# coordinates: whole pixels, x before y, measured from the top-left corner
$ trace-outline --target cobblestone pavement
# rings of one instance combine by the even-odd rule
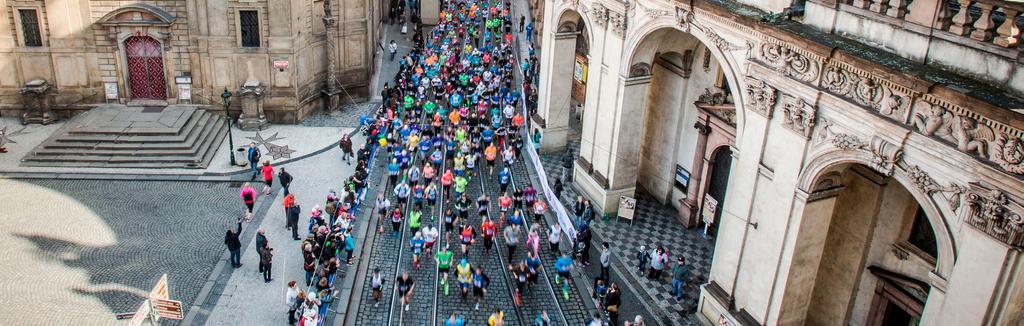
[[[287,324],[286,306],[284,302],[288,281],[294,280],[302,284],[306,273],[302,269],[303,261],[299,242],[291,240],[291,231],[285,229],[285,214],[282,201],[284,196],[279,186],[275,185],[273,192],[278,195],[273,197],[265,216],[244,227],[264,229],[271,247],[275,249],[272,267],[273,282],[264,283],[258,268],[258,255],[255,249],[255,241],[242,242],[247,249],[242,254],[243,267],[233,270],[223,289],[214,293],[220,299],[206,321],[206,325],[271,324]],[[341,159],[341,151],[336,148],[315,156],[282,166],[295,178],[290,188],[303,210],[300,219],[300,237],[305,237],[308,233],[305,226],[312,208],[317,205],[324,208],[324,198],[329,190],[341,191],[341,181],[356,171],[354,165],[345,164]],[[336,275],[335,287],[339,288],[346,272],[354,267],[343,265]],[[353,136],[353,143],[360,144],[365,140],[360,136]],[[325,324],[329,325],[334,314],[327,314]],[[363,223],[359,223],[353,234],[359,235],[358,229]],[[357,236],[357,243],[362,241]]]
[[[343,104],[340,110],[333,112],[328,112],[318,111],[305,119],[301,124],[302,126],[319,127],[347,127],[354,128],[358,127],[359,117],[363,115],[371,116],[376,108],[380,106],[380,100],[363,102]]]
[[[639,296],[652,300],[663,315],[673,323],[691,325],[695,325],[699,323],[694,313],[699,297],[699,284],[705,283],[709,272],[714,248],[714,241],[703,237],[700,229],[687,230],[675,220],[676,208],[660,203],[650,196],[638,190],[636,215],[632,226],[625,220],[620,221],[613,218],[606,220],[599,218],[592,225],[595,237],[593,243],[596,248],[603,240],[612,244],[612,253],[622,268],[628,272],[624,279],[645,292]],[[659,279],[651,279],[642,274],[636,268],[638,263],[636,252],[641,245],[646,245],[649,249],[653,245],[663,245],[669,253],[671,262],[680,256],[685,258],[691,277],[684,290],[684,300],[678,301],[671,294],[671,275],[666,275]],[[560,177],[562,172],[561,154],[550,154],[542,157],[543,166],[550,182]],[[571,116],[567,149],[572,152],[574,157],[579,154],[580,130],[579,121]],[[565,184],[565,188],[560,199],[570,215],[572,205],[579,194],[571,182]],[[587,271],[593,275],[600,274],[599,269],[594,268]],[[591,253],[592,259],[598,257],[599,253],[596,249]]]
[[[583,301],[591,299],[580,294],[589,295],[588,291],[575,291],[579,286],[574,286],[568,300],[564,299],[561,285],[554,282],[554,278],[557,274],[554,263],[560,252],[551,252],[547,241],[548,219],[554,219],[553,215],[548,214],[546,218],[538,220],[536,227],[540,229],[541,242],[539,249],[539,256],[543,264],[543,274],[539,276],[538,283],[528,288],[524,295],[522,308],[524,317],[532,319],[546,311],[554,324],[583,325],[590,319],[587,306]],[[523,262],[526,258],[527,247],[525,244],[528,230],[535,225],[531,208],[527,209],[523,215],[531,217],[524,219],[524,231],[519,232],[520,248],[511,259],[505,258],[514,263]],[[511,167],[513,181],[507,190],[510,193],[522,188],[529,182],[528,173],[524,161],[520,158]],[[497,175],[488,175],[481,169],[481,175],[489,196],[495,203],[501,194]],[[505,248],[505,240],[499,237],[498,248]],[[571,250],[566,246],[565,251]]]
[[[194,300],[224,250],[223,242],[224,231],[244,209],[237,197],[237,191],[226,183],[204,182],[152,182],[85,180],[6,180],[0,180],[0,195],[5,201],[4,218],[0,220],[0,244],[5,248],[0,258],[5,278],[0,285],[0,324],[51,324],[107,325],[115,323],[114,313],[135,311],[163,273],[168,273],[170,297],[189,306]],[[60,309],[60,314],[53,315],[53,309]],[[164,324],[175,325],[174,320]]]

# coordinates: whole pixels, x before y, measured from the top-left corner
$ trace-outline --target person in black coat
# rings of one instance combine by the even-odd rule
[[[606,295],[604,305],[607,312],[610,321],[610,325],[618,325],[619,310],[621,303],[621,293],[618,286],[616,282],[612,282],[610,287]]]
[[[237,231],[233,230],[229,227],[226,233],[224,242],[228,249],[230,253],[230,257],[232,266],[236,268],[242,266],[240,262],[240,251],[241,245],[239,237],[242,230],[242,219],[238,218],[236,222],[237,222]]]
[[[286,196],[289,194],[289,188],[290,184],[293,180],[293,178],[290,174],[286,172],[284,167],[279,167],[279,173],[278,177],[283,189],[283,195]]]
[[[290,229],[291,227],[293,240],[301,240],[298,235],[298,230],[297,226],[301,209],[301,208],[297,203],[290,206],[287,211],[287,224]]]

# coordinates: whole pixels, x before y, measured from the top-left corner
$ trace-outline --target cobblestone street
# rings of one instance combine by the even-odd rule
[[[224,231],[244,209],[237,197],[237,190],[228,183],[214,182],[150,182],[83,180],[0,180],[0,195],[4,199],[1,244],[5,249],[1,258],[5,279],[0,290],[4,294],[0,300],[0,324],[55,324],[105,325],[114,323],[114,313],[133,312],[163,273],[168,273],[171,298],[189,305],[195,300],[208,276],[224,251],[223,241]],[[55,321],[49,314],[53,308],[62,310]]]

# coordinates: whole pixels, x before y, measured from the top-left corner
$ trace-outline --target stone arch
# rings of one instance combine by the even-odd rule
[[[580,35],[583,37],[589,42],[593,42],[594,24],[590,21],[590,17],[584,14],[582,14],[574,8],[565,6],[556,10],[554,18],[556,16],[555,25],[557,27],[556,32],[562,32],[565,23],[572,23],[574,28],[570,31],[579,31],[580,26],[576,23],[579,21],[583,23],[583,29],[586,33],[586,35]],[[593,48],[588,43],[587,47],[588,49]]]
[[[895,168],[893,172],[889,177],[905,188],[924,211],[927,218],[934,231],[938,248],[934,272],[944,279],[948,279],[953,269],[956,259],[956,244],[952,232],[952,227],[946,222],[956,218],[947,218],[947,214],[936,204],[932,197],[913,185],[913,181],[903,168]],[[809,193],[822,181],[829,177],[838,169],[842,169],[851,164],[859,164],[879,172],[877,168],[874,168],[872,155],[865,151],[846,151],[835,149],[816,156],[805,165],[798,178],[797,189]]]
[[[138,26],[168,26],[174,23],[176,18],[173,14],[158,7],[150,4],[140,3],[133,3],[121,7],[111,11],[98,20],[98,23],[102,25],[118,25],[123,26],[127,25]]]
[[[736,125],[737,139],[741,139],[744,125],[746,109],[741,84],[743,74],[739,68],[743,64],[735,61],[733,57],[728,55],[719,48],[703,33],[699,33],[696,26],[691,23],[681,26],[675,16],[664,16],[650,20],[639,25],[632,32],[628,34],[623,46],[621,71],[619,73],[623,76],[628,76],[636,58],[637,50],[650,35],[664,29],[672,29],[690,35],[707,48],[722,68],[732,96],[735,100],[736,110]]]

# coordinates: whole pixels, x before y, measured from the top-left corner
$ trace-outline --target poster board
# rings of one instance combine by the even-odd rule
[[[106,100],[111,100],[115,101],[119,99],[118,84],[115,82],[108,82],[104,83],[104,87],[105,97]]]
[[[632,222],[634,217],[636,202],[637,199],[625,196],[620,196],[618,214],[617,212],[618,217],[628,219]]]
[[[704,202],[701,215],[703,220],[705,224],[713,224],[714,220],[718,207],[718,201],[712,197],[708,194],[705,194],[704,198]]]

